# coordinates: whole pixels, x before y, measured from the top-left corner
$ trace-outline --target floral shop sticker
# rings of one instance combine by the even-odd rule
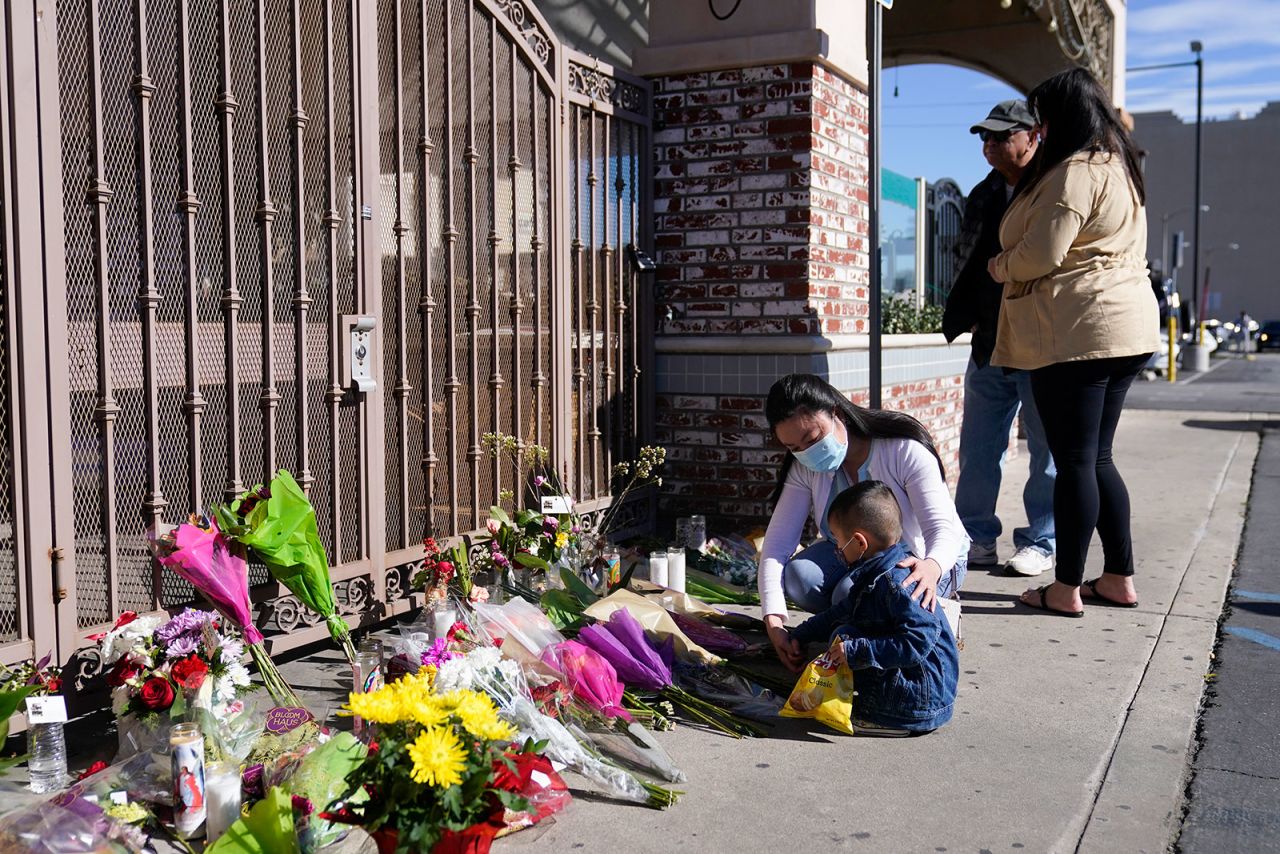
[[[37,697],[27,697],[26,702],[27,719],[29,724],[45,724],[66,722],[68,718],[64,697],[56,695]]]
[[[285,734],[315,718],[306,708],[296,707],[275,707],[268,712],[265,725],[267,731],[277,734]]]

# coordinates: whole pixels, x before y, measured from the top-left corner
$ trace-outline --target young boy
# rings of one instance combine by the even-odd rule
[[[862,481],[839,494],[830,505],[827,518],[839,558],[851,567],[852,586],[846,599],[797,626],[791,634],[799,642],[843,640],[831,653],[837,663],[846,662],[855,675],[852,720],[857,735],[900,736],[929,732],[947,723],[952,715],[958,680],[957,645],[940,607],[931,613],[914,600],[902,585],[910,570],[897,565],[910,554],[901,542],[901,513],[891,489],[879,481]]]

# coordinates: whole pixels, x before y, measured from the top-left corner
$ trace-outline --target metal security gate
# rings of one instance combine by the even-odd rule
[[[261,481],[278,466],[293,471],[317,507],[343,610],[357,620],[382,618],[409,607],[408,581],[426,534],[443,537],[475,530],[512,477],[482,451],[482,434],[500,431],[551,447],[589,511],[607,506],[609,466],[634,452],[645,433],[647,297],[630,248],[648,246],[649,86],[563,47],[533,8],[516,0],[56,0],[6,36],[9,65],[41,81],[37,95],[15,84],[5,103],[4,134],[20,133],[1,160],[11,190],[0,203],[0,217],[23,200],[41,215],[6,225],[6,251],[23,232],[36,239],[18,250],[44,262],[42,275],[16,282],[7,253],[1,260],[4,322],[16,304],[48,306],[40,331],[0,322],[0,463],[18,488],[28,460],[47,466],[40,521],[23,534],[30,498],[0,499],[0,649],[29,655],[39,625],[64,660],[120,611],[179,606],[192,596],[184,583],[154,571],[145,536]],[[279,649],[321,638],[315,617],[255,569],[257,615]],[[347,357],[351,321],[373,317],[373,389],[354,390]],[[49,355],[15,414],[13,353],[44,345]],[[25,146],[39,152],[40,169],[24,175],[6,154]],[[33,429],[45,448],[38,457],[16,443]],[[96,673],[89,654],[76,671],[80,683]],[[13,124],[15,110],[36,120]]]

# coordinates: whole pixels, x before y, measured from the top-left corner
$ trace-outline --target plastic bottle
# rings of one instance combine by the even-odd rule
[[[62,722],[33,724],[28,728],[28,763],[31,791],[37,793],[45,793],[59,790],[65,787],[67,780],[67,759],[65,739]]]

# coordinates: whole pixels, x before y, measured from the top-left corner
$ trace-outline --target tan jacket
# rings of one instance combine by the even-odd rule
[[[1033,369],[1061,362],[1137,355],[1154,351],[1158,345],[1159,309],[1150,285],[1145,257],[1147,238],[1145,209],[1137,197],[1120,156],[1080,152],[1048,172],[1036,186],[1016,197],[1001,222],[1000,237],[1004,251],[994,259],[998,280],[1005,282],[992,364],[1013,368]]]

